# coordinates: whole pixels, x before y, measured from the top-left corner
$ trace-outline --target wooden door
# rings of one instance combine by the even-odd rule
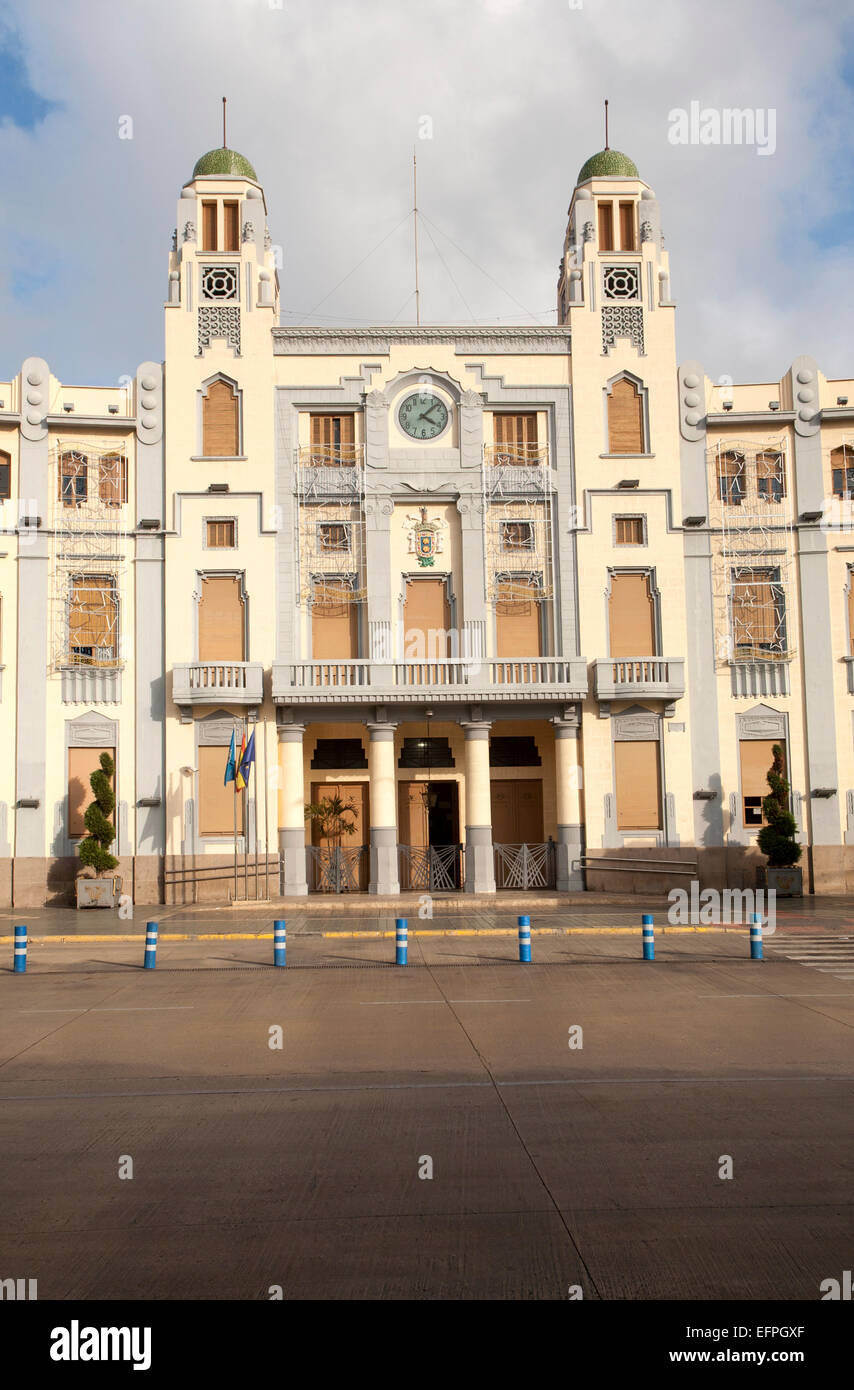
[[[418,848],[425,848],[429,843],[427,806],[426,801],[426,782],[412,782],[398,783],[398,839],[400,844],[408,845]]]
[[[784,739],[770,740],[741,740],[739,744],[743,821],[744,827],[759,827],[765,823],[762,802],[771,792],[766,776],[773,764],[773,746],[778,743],[783,751],[785,769],[786,761],[786,747]]]
[[[508,457],[500,461],[514,465],[523,465],[535,458],[537,443],[537,413],[525,413],[523,414],[495,414],[493,418],[494,442],[502,453],[506,452]]]
[[[245,660],[245,612],[239,579],[235,576],[210,576],[203,579],[202,592],[198,615],[198,661],[203,662],[241,662]]]
[[[347,813],[347,820],[354,823],[353,833],[341,835],[340,847],[344,852],[360,850],[369,844],[370,836],[369,803],[368,798],[369,788],[366,782],[342,783],[316,783],[311,784],[311,801],[315,804],[338,795],[345,804],[349,804],[354,808]],[[318,824],[311,822],[311,843],[321,849],[330,849],[338,846],[334,837],[321,835]],[[367,891],[368,884],[369,856],[362,852],[357,867],[357,879],[359,891]]]
[[[656,654],[654,607],[647,574],[627,574],[612,575],[609,603],[610,653],[612,657],[635,657],[652,656]]]
[[[85,837],[88,833],[84,821],[85,812],[90,804],[95,800],[90,781],[91,774],[100,769],[100,755],[106,751],[115,763],[115,749],[103,747],[71,747],[68,751],[68,816],[67,833],[70,838]],[[115,825],[115,809],[110,817],[111,822]],[[113,787],[115,790],[115,778],[113,778]]]
[[[417,578],[407,581],[403,618],[405,659],[417,661],[443,661],[449,656],[450,623],[450,607],[445,580],[436,578],[426,579]]]
[[[544,842],[542,791],[542,781],[535,779],[517,780],[494,780],[491,784],[492,830],[493,844],[536,844]]]

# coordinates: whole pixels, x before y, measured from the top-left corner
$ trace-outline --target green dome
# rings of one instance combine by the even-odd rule
[[[633,161],[625,155],[615,150],[605,149],[590,157],[583,165],[577,179],[577,183],[581,184],[594,177],[607,177],[611,176],[639,178],[639,173]]]
[[[251,163],[239,153],[225,147],[220,147],[207,152],[196,162],[192,177],[233,175],[249,179],[257,183],[257,175]]]

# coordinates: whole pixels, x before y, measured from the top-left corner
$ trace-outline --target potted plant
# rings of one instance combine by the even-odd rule
[[[320,881],[318,885],[321,890],[339,892],[351,885],[341,850],[343,836],[353,834],[356,828],[355,820],[350,818],[356,809],[352,802],[346,802],[336,793],[331,796],[305,806],[305,819],[310,820],[318,838],[327,842],[326,847],[318,847]]]
[[[767,857],[766,882],[768,890],[773,889],[778,896],[802,896],[802,870],[798,865],[803,849],[796,841],[797,824],[789,808],[790,787],[785,775],[784,755],[781,745],[775,743],[772,749],[773,763],[766,776],[771,793],[763,799],[762,807],[765,823],[758,833],[757,842],[760,849]]]
[[[108,753],[101,753],[99,761],[101,766],[90,775],[90,785],[95,799],[88,806],[84,815],[84,823],[88,833],[78,847],[80,861],[83,866],[76,880],[77,907],[114,907],[121,889],[121,879],[111,874],[120,861],[110,852],[110,846],[115,838],[115,829],[109,818],[115,809],[115,796],[112,783],[115,772],[115,763]]]

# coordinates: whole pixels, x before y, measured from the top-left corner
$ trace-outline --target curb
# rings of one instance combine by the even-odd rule
[[[146,940],[144,932],[137,934],[50,936],[31,936],[27,938],[29,946],[39,946],[85,944],[140,944]],[[273,941],[273,932],[251,933],[234,933],[177,934],[159,933],[158,943],[245,941]],[[410,929],[409,935],[413,937],[517,937],[517,928],[474,928],[470,929]],[[642,928],[615,926],[611,927],[531,928],[532,936],[613,935],[637,935]],[[395,929],[363,931],[336,931],[317,933],[294,931],[293,937],[318,935],[324,939],[391,939],[395,937]],[[656,927],[656,934],[712,933],[716,932],[749,931],[749,924],[721,924],[713,926],[678,926]],[[0,945],[11,945],[15,941],[13,936],[1,936]]]

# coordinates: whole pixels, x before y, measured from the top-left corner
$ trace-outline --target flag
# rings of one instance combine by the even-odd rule
[[[224,778],[224,785],[228,785],[228,783],[235,780],[236,770],[235,735],[234,731],[232,733],[229,753]]]
[[[243,790],[245,784],[241,777],[240,769],[245,750],[246,744],[245,731],[243,734],[239,753],[236,758],[235,781],[235,786],[236,790]]]
[[[244,736],[237,773],[237,785],[240,790],[244,789],[249,780],[251,766],[255,759],[255,735],[254,730],[247,744]]]

